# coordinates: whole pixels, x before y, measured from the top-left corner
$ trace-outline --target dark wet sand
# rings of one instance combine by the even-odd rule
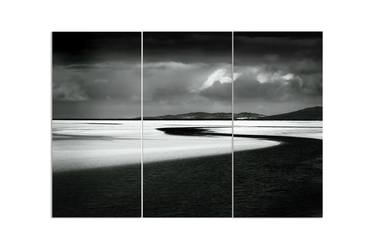
[[[101,168],[81,170],[53,173],[53,217],[140,217],[141,213],[141,199],[140,190],[141,182],[140,165],[134,165],[135,166]]]
[[[235,200],[234,205],[236,217],[322,217],[322,141],[317,139],[283,137],[247,136],[282,141],[281,145],[263,149],[235,152]],[[232,177],[231,154],[216,156],[151,163],[144,165],[144,217],[231,217],[232,199]],[[74,171],[53,174],[53,217],[140,217],[140,166],[106,168]],[[213,135],[199,132],[193,130],[194,135]],[[178,130],[187,135],[193,134],[186,130]]]
[[[234,217],[322,217],[322,140],[316,139],[279,136],[245,135],[236,135],[236,137],[247,137],[280,141],[281,145],[261,149],[236,152],[234,158],[235,163],[234,178]],[[151,217],[231,217],[231,199],[232,195],[231,182],[232,177],[231,164],[231,155],[225,155],[156,163],[145,165],[144,174],[144,215]],[[169,134],[178,135],[211,135],[230,136],[230,134],[215,134],[201,128],[180,128],[167,128],[159,129]]]
[[[282,144],[278,146],[251,151],[235,152],[235,199],[234,216],[239,217],[322,217],[322,140],[303,138],[281,138]]]
[[[231,217],[232,183],[231,179],[232,177],[231,154],[225,155],[171,161],[146,164],[144,166],[144,217]]]

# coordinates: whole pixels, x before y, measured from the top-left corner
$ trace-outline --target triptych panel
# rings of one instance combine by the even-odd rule
[[[53,107],[52,136],[53,217],[322,217],[322,32],[82,32],[54,32],[53,37]]]
[[[322,216],[322,34],[318,32],[234,32],[234,63],[235,67],[234,108],[235,117],[234,126],[234,187],[234,217],[309,217]]]
[[[231,126],[230,115],[226,116],[227,121],[217,117],[217,113],[231,113],[231,57],[232,49],[230,32],[222,33],[173,33],[144,33],[143,41],[144,55],[144,76],[143,80],[144,98],[144,127],[143,144],[144,176],[143,180],[144,190],[144,217],[151,217],[167,216],[172,217],[191,217],[231,216],[232,187],[231,142],[231,136],[212,136],[211,133],[220,132],[231,132]]]
[[[53,217],[111,217],[124,216],[139,217],[141,213],[141,76],[140,68],[141,56],[141,36],[140,32],[130,33],[90,33],[82,32],[71,33],[53,33],[53,112],[52,131],[53,135],[52,150],[53,174]]]

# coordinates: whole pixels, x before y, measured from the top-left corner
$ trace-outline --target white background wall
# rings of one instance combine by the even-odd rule
[[[79,1],[75,0],[53,1],[12,1],[0,2],[1,110],[1,124],[0,219],[0,248],[158,248],[314,248],[374,248],[373,232],[375,200],[373,145],[374,133],[374,81],[373,77],[375,36],[374,31],[374,7],[370,1],[297,1],[285,0],[239,1],[235,0],[219,1],[192,0],[188,1],[164,0],[146,2],[138,0],[128,1]],[[51,160],[50,156],[51,84],[51,31],[74,31],[149,31],[158,30],[245,31],[324,30],[324,48],[324,218],[320,219],[107,219],[51,219]]]

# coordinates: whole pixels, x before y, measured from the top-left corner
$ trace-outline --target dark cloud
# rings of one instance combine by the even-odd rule
[[[230,112],[231,108],[230,101],[223,100],[221,96],[209,96],[209,94],[202,94],[202,91],[211,85],[218,78],[224,78],[223,73],[219,74],[215,73],[219,70],[226,70],[230,68],[232,52],[232,36],[231,32],[145,32],[143,38],[144,42],[143,46],[144,50],[144,114],[148,116],[166,114],[173,114],[187,112],[205,111],[210,112]],[[227,71],[225,76],[228,77],[230,71]]]
[[[219,63],[193,63],[157,62],[155,63],[146,63],[144,70],[144,115],[150,116],[188,112],[196,112],[200,111],[213,112],[230,112],[231,108],[231,88],[226,88],[227,93],[222,93],[221,96],[214,94],[210,97],[209,89],[217,89],[210,87],[202,89],[203,86],[208,83],[208,85],[215,84],[215,79],[227,80],[230,75],[226,70],[230,65]],[[216,80],[216,84],[231,85],[226,83],[222,83]],[[225,73],[219,74],[215,73],[220,69]]]
[[[234,94],[236,111],[251,111],[260,110],[266,114],[286,112],[312,105],[322,105],[322,37],[320,32],[252,32],[250,33],[235,33],[235,79]],[[211,38],[208,34],[178,33],[151,33],[146,35],[144,47],[145,57],[150,66],[145,68],[145,79],[144,83],[145,99],[145,113],[154,114],[165,114],[172,109],[174,113],[178,113],[190,105],[191,111],[209,110],[215,112],[230,110],[230,103],[232,99],[231,78],[231,58],[230,47],[231,43],[225,33],[220,33],[217,38],[213,32]]]
[[[229,83],[224,83],[224,84],[219,81],[215,81],[212,86],[208,88],[201,91],[199,95],[204,96],[212,100],[221,101],[223,101],[229,103],[231,106],[232,94],[232,85]]]
[[[140,41],[140,33],[84,32],[58,32],[53,34],[53,117],[66,119],[73,118],[118,118],[135,117],[140,115],[140,52],[141,48]]]
[[[140,33],[53,33],[53,80],[54,118],[110,118],[135,117],[140,115]],[[231,59],[232,39],[230,32],[144,32],[144,87],[144,114],[148,116],[200,111],[215,112],[230,112],[232,98]],[[234,92],[235,112],[245,111],[274,114],[322,104],[322,33],[316,32],[236,32],[234,39],[235,78]]]
[[[290,111],[303,108],[310,105],[322,105],[322,32],[241,32],[235,34],[235,70],[240,76],[236,81],[234,87],[234,91],[236,111],[253,111],[258,105],[262,106],[263,113],[267,114],[271,114]]]
[[[302,60],[306,59],[316,61],[321,61],[322,57],[322,32],[236,32],[234,38],[235,60],[235,64],[252,63],[273,63],[281,61],[286,62],[291,62],[297,60]]]
[[[135,62],[140,61],[140,57],[141,53],[140,48],[141,37],[140,32],[53,32],[52,36],[53,58],[53,65],[60,64],[66,65],[73,64],[83,64],[107,61],[130,61]]]
[[[144,60],[149,62],[166,61],[174,61],[186,63],[231,63],[231,53],[232,47],[231,42],[232,36],[231,32],[145,32],[143,37],[144,43]]]
[[[88,95],[86,91],[82,85],[77,81],[71,80],[73,81],[67,81],[63,83],[65,84],[54,84],[53,87],[53,99],[59,101],[85,101],[89,99]]]

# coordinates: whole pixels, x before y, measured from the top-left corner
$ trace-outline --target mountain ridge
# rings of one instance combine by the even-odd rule
[[[237,120],[322,120],[323,116],[323,106],[314,106],[290,112],[272,115],[265,115],[257,113],[249,112],[234,113],[234,119]],[[143,117],[143,120],[232,120],[232,113],[222,112],[211,113],[207,112],[191,112],[189,113],[178,114],[172,115],[150,116]],[[116,118],[108,119],[100,118],[102,119],[94,118],[80,118],[66,119],[56,118],[52,120],[115,120],[141,120],[141,117],[135,117],[133,118]]]
[[[249,112],[234,113],[234,119],[237,120],[322,120],[322,106],[316,106],[314,107],[310,107],[291,112],[273,115],[265,115],[257,113]],[[191,112],[189,113],[177,114],[171,115],[151,116],[147,116],[142,119],[144,120],[232,120],[232,113],[220,112],[215,113],[203,112]]]
[[[323,118],[323,108],[320,106],[316,106],[314,107],[310,107],[291,112],[284,113],[275,115],[271,115],[260,118],[260,120],[322,120]]]

